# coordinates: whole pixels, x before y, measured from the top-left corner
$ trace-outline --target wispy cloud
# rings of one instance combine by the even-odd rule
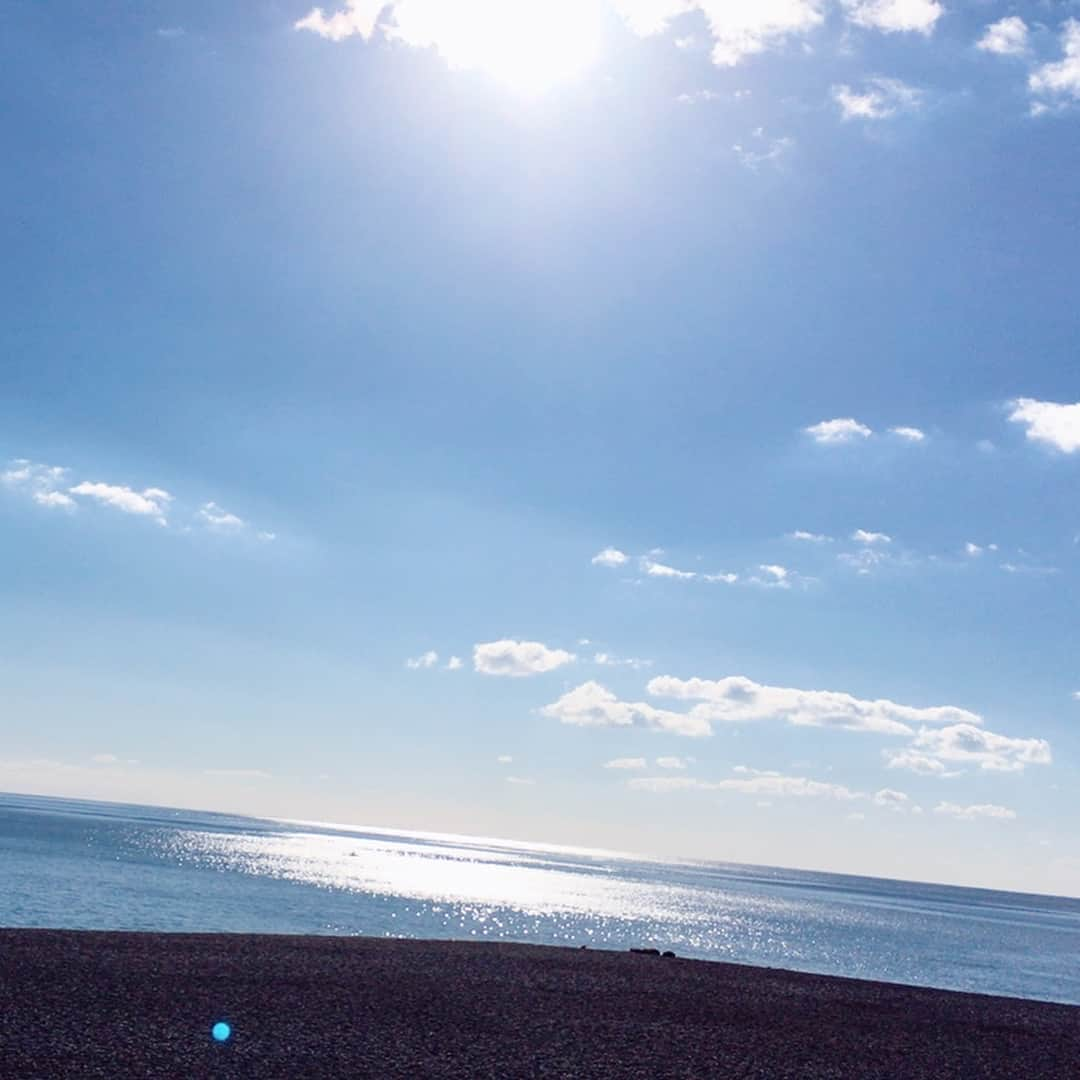
[[[613,547],[608,547],[593,556],[591,560],[592,564],[612,568],[617,568],[623,566],[629,562],[629,556],[623,552]]]
[[[817,534],[812,532],[801,530],[796,530],[787,535],[791,540],[816,544],[821,544],[831,542],[832,538],[824,534]]]
[[[926,440],[927,437],[924,431],[915,427],[901,425],[889,428],[889,432],[899,438],[912,443],[920,443]]]
[[[432,669],[439,663],[439,655],[435,650],[430,650],[416,657],[407,659],[405,663],[407,668],[414,670]]]
[[[647,703],[621,701],[609,689],[594,681],[589,681],[562,695],[556,702],[540,709],[541,714],[567,725],[585,727],[644,727],[690,737],[710,736],[713,730],[707,719],[692,715],[659,709]]]
[[[949,802],[941,802],[934,809],[935,814],[952,817],[964,821],[975,821],[980,819],[1013,820],[1018,816],[1014,810],[1002,806],[991,804],[980,804],[963,806]]]
[[[872,531],[861,529],[856,529],[851,535],[851,539],[856,542],[862,544],[867,545],[892,544],[892,537],[885,533]]]
[[[561,649],[552,649],[539,642],[502,639],[498,641],[475,644],[473,653],[474,669],[479,673],[492,676],[525,677],[550,672],[575,661],[575,655]]]
[[[785,798],[825,797],[843,801],[853,801],[863,797],[860,793],[841,785],[800,777],[787,776],[771,773],[763,773],[755,776],[708,781],[685,777],[649,777],[635,778],[628,781],[630,788],[658,793],[665,793],[686,790],[721,792],[727,791],[746,795]]]
[[[767,165],[777,166],[789,156],[794,149],[795,141],[789,136],[772,137],[765,134],[764,129],[759,127],[753,132],[752,141],[733,144],[733,150],[741,164],[752,171]]]
[[[653,661],[639,658],[621,658],[607,652],[596,652],[593,657],[593,662],[599,666],[610,667],[625,667],[635,670],[647,668],[652,666]]]
[[[876,120],[889,118],[901,112],[914,110],[922,104],[924,95],[922,91],[905,83],[899,79],[878,76],[867,79],[862,89],[857,90],[846,84],[839,84],[832,87],[831,96],[840,109],[843,120],[859,119]]]
[[[68,470],[64,468],[37,463],[24,459],[17,459],[9,464],[7,468],[0,474],[0,484],[12,491],[20,492],[28,496],[39,506],[55,509],[73,509],[76,501],[60,487],[65,483]]]
[[[646,768],[647,763],[645,758],[641,757],[623,757],[610,760],[603,764],[603,768],[614,770],[640,770]]]
[[[665,578],[677,580],[692,580],[698,575],[694,572],[681,570],[646,558],[642,560],[641,567],[644,573],[651,577]]]

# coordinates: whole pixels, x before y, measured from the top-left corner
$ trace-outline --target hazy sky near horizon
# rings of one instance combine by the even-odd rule
[[[1080,894],[1080,674],[1078,662],[1080,419],[1080,3],[977,0],[419,0],[237,4],[81,2],[58,8],[17,0],[7,6],[0,73],[5,99],[0,485],[2,730],[0,789],[170,804]]]

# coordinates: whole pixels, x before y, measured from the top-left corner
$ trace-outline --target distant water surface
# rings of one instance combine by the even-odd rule
[[[0,794],[0,926],[173,931],[262,932],[501,940],[614,949],[648,945],[690,957],[1080,1004],[1080,901],[730,864],[648,862],[600,852],[475,838],[255,819],[210,813]]]

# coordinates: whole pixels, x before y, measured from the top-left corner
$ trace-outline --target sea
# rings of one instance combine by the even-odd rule
[[[617,950],[648,946],[690,957],[1080,1005],[1080,900],[716,862],[669,862],[600,851],[466,836],[404,832],[348,825],[249,818],[224,814],[0,793],[0,926],[191,932],[251,932],[505,941]]]

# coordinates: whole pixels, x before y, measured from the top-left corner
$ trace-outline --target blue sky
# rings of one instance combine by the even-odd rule
[[[0,422],[3,722],[0,789],[146,801],[1080,894],[1080,673],[1077,669],[1080,270],[1080,4],[927,0],[778,0],[750,5],[694,0],[359,2],[320,10],[278,0],[261,4],[141,4],[9,5],[0,69],[6,95]]]

